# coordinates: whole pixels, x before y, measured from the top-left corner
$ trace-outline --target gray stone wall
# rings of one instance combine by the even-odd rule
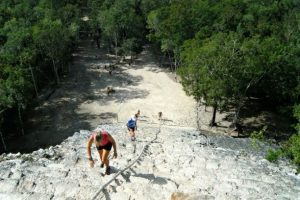
[[[89,168],[86,153],[86,144],[90,131],[81,131],[70,137],[61,144],[47,149],[41,149],[30,154],[1,154],[0,159],[0,200],[9,199],[13,200],[22,199],[91,199],[98,192],[100,188],[118,172],[126,167],[142,153],[140,159],[128,170],[122,173],[105,189],[98,194],[97,199],[156,199],[244,199],[300,199],[300,178],[294,166],[283,160],[276,163],[271,163],[264,159],[265,152],[269,148],[267,144],[259,143],[260,150],[258,151],[252,148],[249,139],[236,139],[223,136],[205,137],[193,128],[171,127],[162,126],[156,139],[142,152],[143,147],[155,137],[155,133],[159,130],[158,126],[140,125],[137,134],[137,142],[130,141],[123,124],[102,125],[117,141],[119,158],[110,160],[113,174],[106,176],[102,176],[104,169],[100,167],[99,159],[95,147],[91,150],[96,161],[95,168]]]

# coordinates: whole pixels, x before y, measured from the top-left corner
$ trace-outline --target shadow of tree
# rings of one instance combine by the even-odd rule
[[[167,181],[168,179],[163,177],[155,176],[153,175],[155,174],[149,174],[137,173],[131,176],[138,177],[148,179],[150,181],[151,181],[152,184],[164,185],[168,183]]]
[[[109,112],[105,112],[107,113],[101,113],[99,116],[100,119],[115,118],[117,117],[117,114],[115,113]]]
[[[152,174],[146,174],[138,173],[140,174],[135,174],[131,176],[138,177],[148,179],[149,181],[153,181],[155,178],[156,177]]]
[[[277,112],[276,111],[275,105],[269,104],[271,103],[266,103],[264,99],[249,98],[245,104],[242,108],[240,112],[240,125],[243,131],[239,133],[239,137],[249,137],[253,131],[257,131],[261,130],[264,125],[268,127],[265,134],[266,138],[272,138],[278,140],[284,140],[288,138],[293,131],[292,127],[290,125],[292,120],[288,118],[281,113]],[[230,112],[222,120],[224,121],[233,122],[234,116],[234,110],[232,107],[230,110],[226,110],[226,112]]]
[[[106,200],[111,200],[109,193],[105,188],[103,191],[103,192]]]

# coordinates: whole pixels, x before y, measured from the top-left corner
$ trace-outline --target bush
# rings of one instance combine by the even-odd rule
[[[299,134],[295,134],[289,138],[288,143],[286,143],[285,147],[285,151],[286,155],[292,159],[293,163],[294,163],[300,167],[300,136]]]
[[[294,116],[297,120],[298,122],[295,127],[297,133],[291,136],[288,141],[287,141],[283,147],[284,154],[292,160],[292,162],[298,166],[298,173],[300,173],[300,105],[298,105],[294,107]]]
[[[274,162],[278,160],[280,156],[281,158],[282,154],[282,150],[277,150],[269,149],[267,153],[266,159],[271,162]]]
[[[258,141],[264,141],[265,139],[265,134],[267,127],[268,126],[264,126],[261,130],[252,132],[250,136],[251,140],[251,145],[254,149],[258,151],[259,149]]]

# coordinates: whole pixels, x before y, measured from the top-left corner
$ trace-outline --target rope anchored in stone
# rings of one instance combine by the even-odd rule
[[[92,199],[93,200],[95,200],[100,193],[112,182],[121,174],[125,171],[132,167],[136,162],[140,160],[141,156],[144,154],[145,150],[147,150],[150,144],[157,139],[158,134],[161,132],[161,126],[159,126],[159,130],[156,133],[154,139],[153,139],[150,141],[143,147],[141,152],[138,157],[127,166],[123,169],[121,170],[116,174],[109,180],[103,185],[102,186],[97,192]]]

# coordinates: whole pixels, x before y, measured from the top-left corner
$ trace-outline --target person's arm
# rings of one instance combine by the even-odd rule
[[[137,119],[136,117],[135,124],[135,130],[137,130]]]
[[[91,138],[93,137],[89,138],[87,145],[87,151],[89,163],[91,167],[93,167],[94,161],[91,154],[91,147],[93,142],[93,138]]]
[[[117,158],[117,152],[116,143],[113,137],[109,134],[108,133],[108,138],[111,143],[112,143],[114,151],[114,153],[113,157],[116,158]]]

